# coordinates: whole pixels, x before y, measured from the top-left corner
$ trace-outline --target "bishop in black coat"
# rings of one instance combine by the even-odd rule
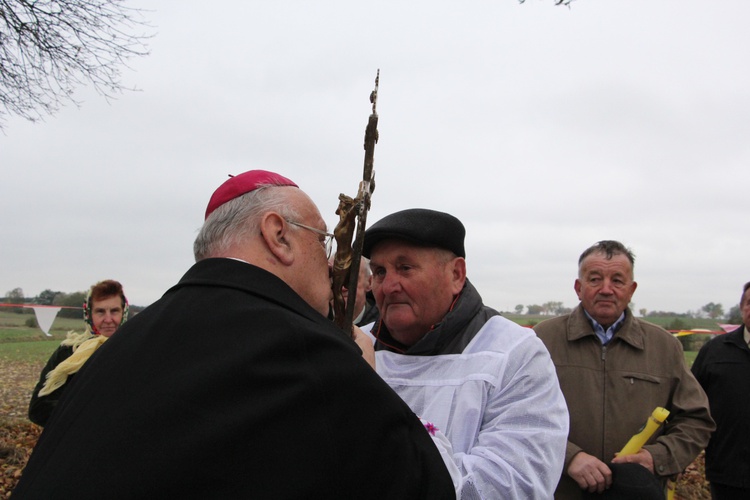
[[[129,321],[91,357],[71,383],[45,429],[13,495],[14,499],[260,498],[361,499],[426,499],[455,498],[451,479],[432,440],[413,413],[362,358],[359,347],[275,275],[247,263],[222,257],[199,261],[162,298]]]

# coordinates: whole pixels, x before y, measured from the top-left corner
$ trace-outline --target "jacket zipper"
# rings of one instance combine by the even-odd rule
[[[602,447],[600,451],[600,456],[604,456],[605,437],[607,433],[606,424],[606,402],[607,398],[606,389],[606,378],[607,380],[606,371],[606,356],[607,346],[602,344],[601,358],[602,366],[602,379],[603,377],[602,385],[603,389],[602,410],[602,434],[601,439]]]

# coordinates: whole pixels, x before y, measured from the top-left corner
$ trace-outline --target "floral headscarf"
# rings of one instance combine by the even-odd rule
[[[83,304],[84,318],[86,325],[86,331],[82,333],[69,332],[66,338],[61,345],[72,346],[73,354],[59,364],[47,374],[47,378],[43,387],[39,392],[40,396],[48,395],[65,384],[69,376],[77,373],[88,359],[107,339],[98,332],[93,325],[92,312],[93,305],[92,292],[93,286],[89,291]],[[123,312],[122,319],[118,328],[127,320],[129,309],[127,298],[123,295]]]
[[[93,286],[87,293],[86,298],[83,303],[83,308],[84,320],[87,326],[86,330],[95,336],[100,334],[94,327],[92,315],[93,303],[92,292]],[[122,319],[118,328],[127,321],[129,310],[129,304],[127,298],[122,294],[123,306],[123,310]]]

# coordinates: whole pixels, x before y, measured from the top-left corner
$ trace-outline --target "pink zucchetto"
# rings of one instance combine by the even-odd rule
[[[235,176],[232,176],[220,186],[215,191],[209,201],[205,214],[206,220],[212,212],[225,203],[237,197],[254,190],[261,186],[269,185],[298,187],[294,182],[287,178],[273,172],[262,170],[251,170]]]

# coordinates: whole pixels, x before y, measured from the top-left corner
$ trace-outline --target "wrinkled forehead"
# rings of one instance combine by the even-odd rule
[[[111,296],[104,297],[97,299],[92,299],[92,309],[113,308],[115,307],[120,308],[122,307],[122,298],[118,295],[109,295]]]
[[[371,251],[370,260],[370,269],[390,263],[406,262],[415,263],[425,266],[438,266],[443,265],[458,257],[451,251],[433,246],[418,243],[398,238],[386,238],[374,245]]]
[[[380,261],[387,255],[390,257],[394,256],[404,258],[409,255],[420,250],[429,248],[423,245],[420,245],[405,239],[392,237],[390,238],[385,238],[377,242],[372,248],[370,258],[371,263],[376,264]]]

